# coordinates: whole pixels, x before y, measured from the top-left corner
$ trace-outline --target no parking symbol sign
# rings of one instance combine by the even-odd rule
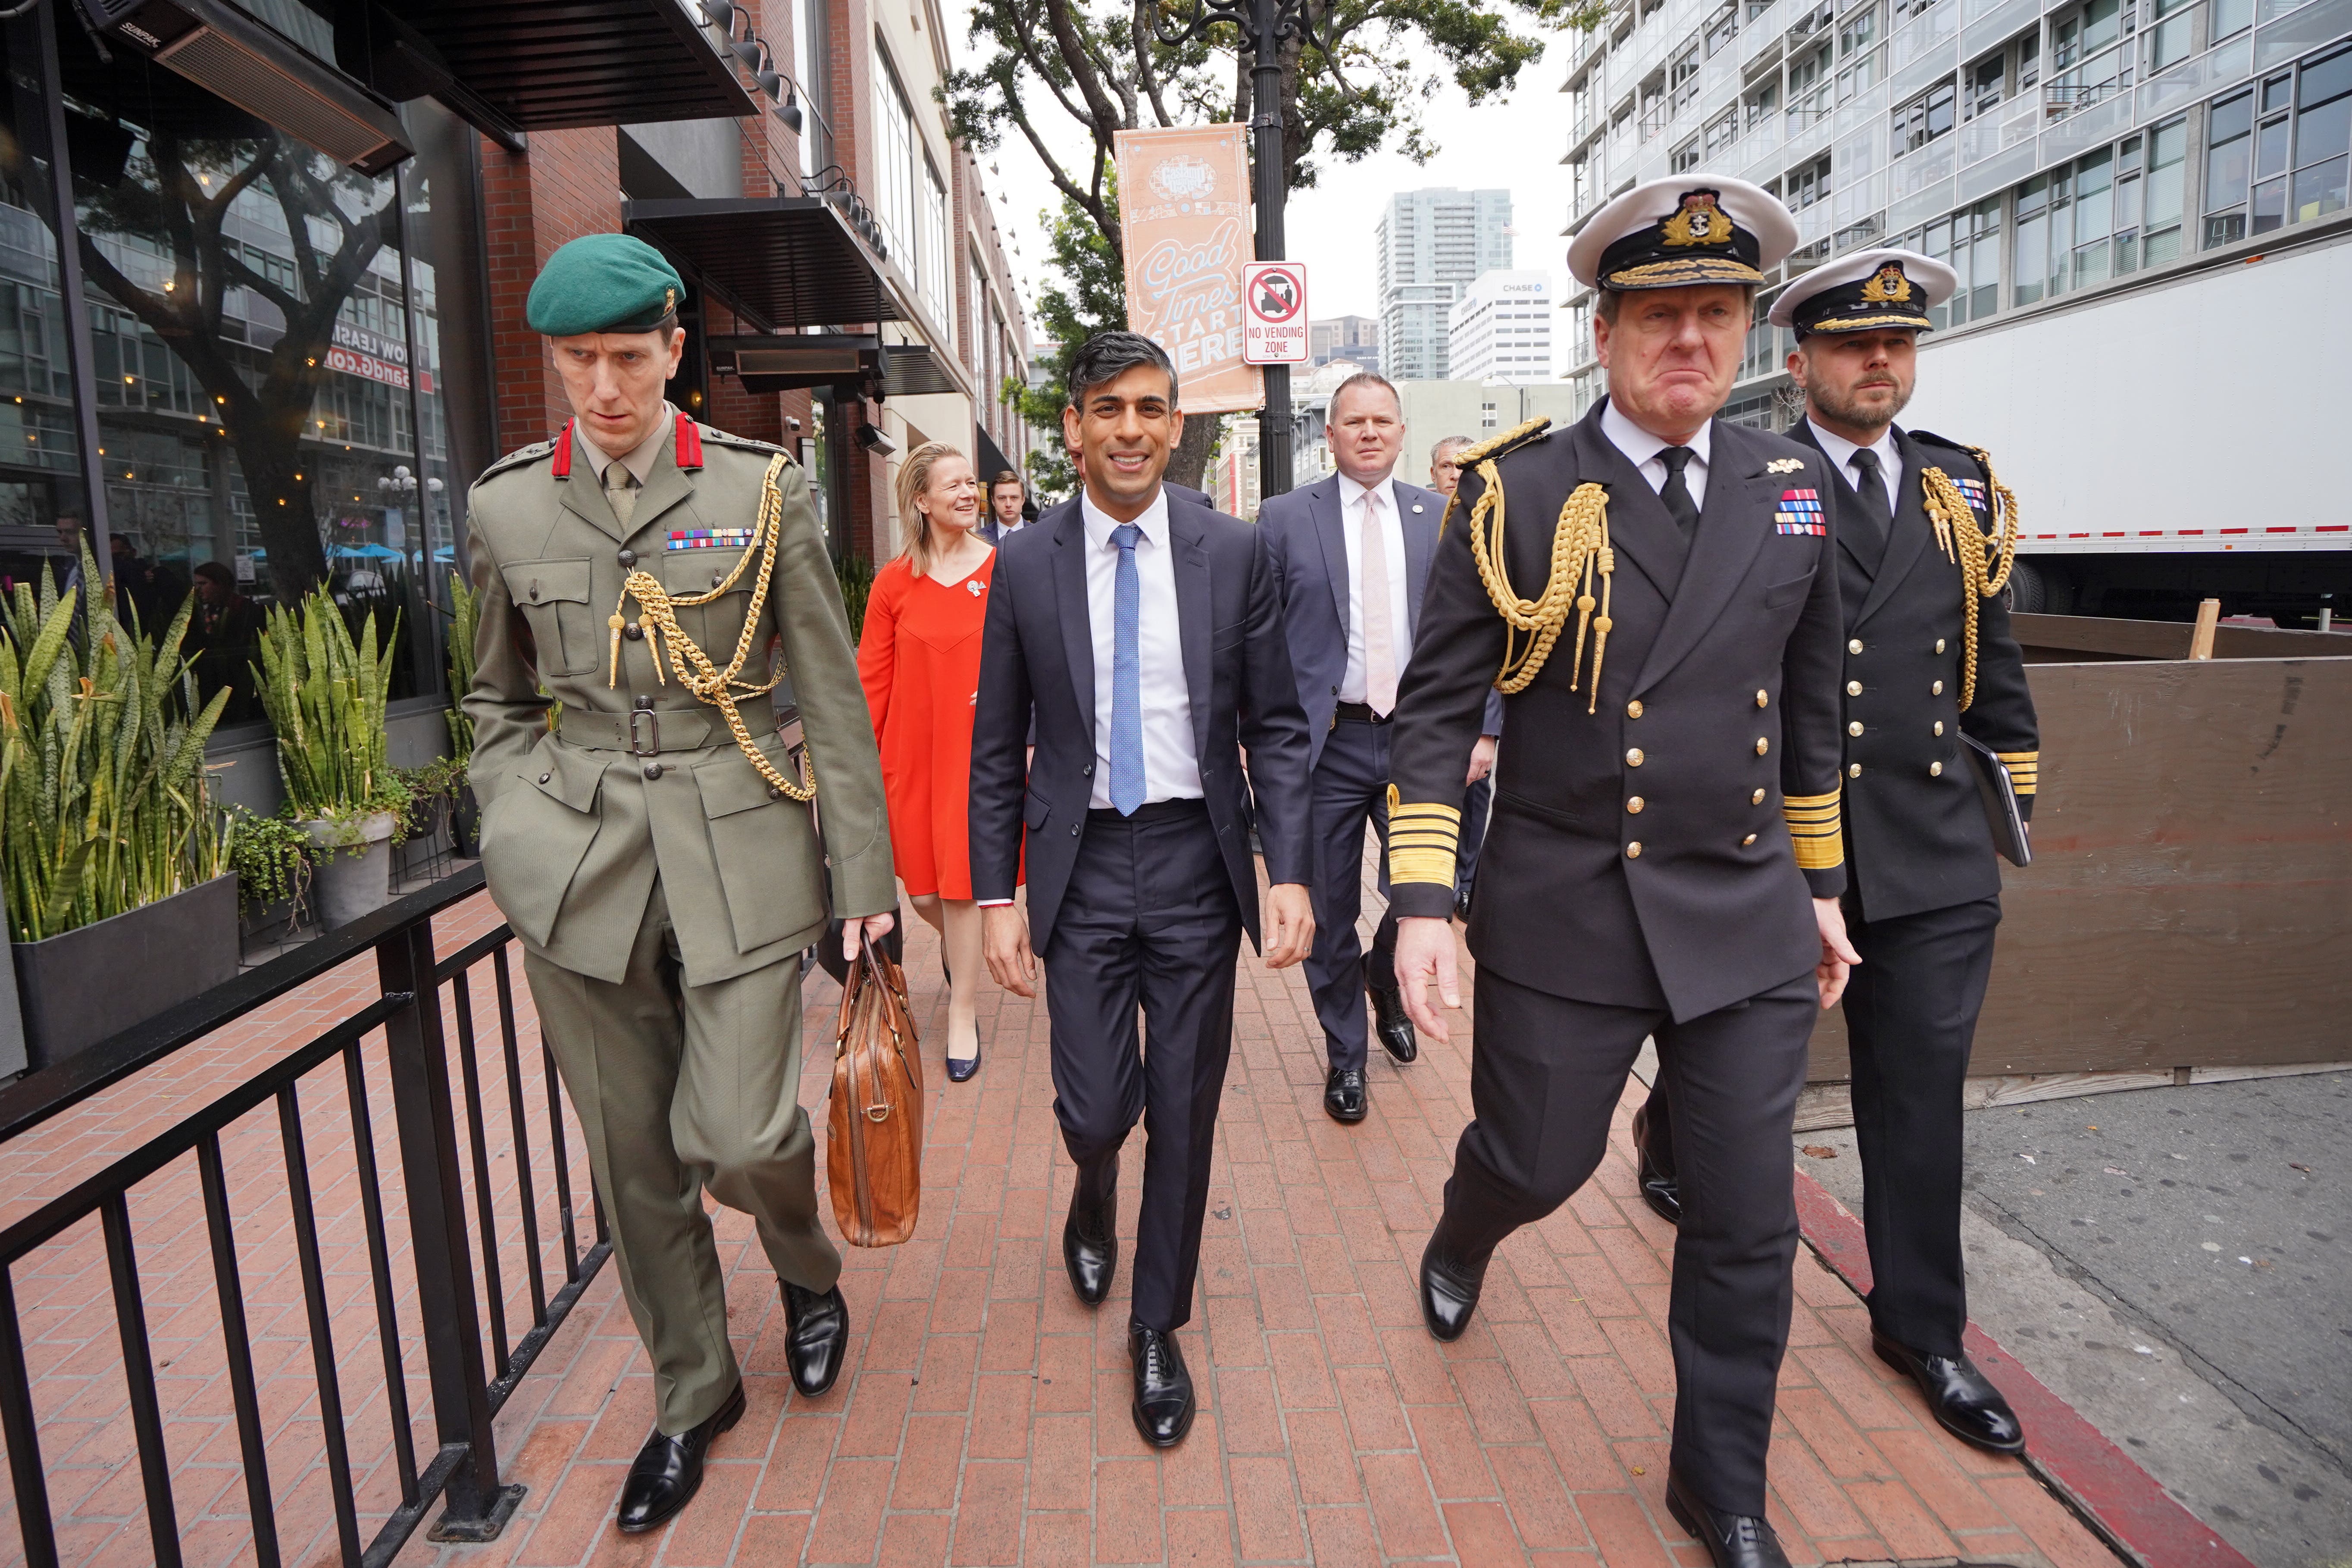
[[[1310,356],[1305,265],[1291,260],[1246,263],[1244,269],[1244,360],[1250,364],[1303,364]]]

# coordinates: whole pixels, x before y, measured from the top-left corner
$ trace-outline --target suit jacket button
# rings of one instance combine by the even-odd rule
[[[1090,762],[1082,770],[1082,775],[1090,777],[1093,771],[1093,765]]]
[[[1846,691],[1849,696],[1858,696],[1862,694],[1864,689],[1860,681],[1851,681],[1847,684]]]
[[[1636,795],[1629,798],[1625,809],[1631,814],[1638,814],[1643,810],[1646,803],[1643,797]]]
[[[631,623],[625,627],[624,635],[631,641],[642,640],[645,636],[643,626],[638,623]]]
[[[1849,777],[1858,777],[1863,771],[1862,765],[1858,763],[1850,763],[1847,771]]]
[[[1761,788],[1758,788],[1751,794],[1751,805],[1760,805],[1765,800],[1767,792]]]
[[[1633,748],[1628,751],[1625,755],[1627,765],[1634,767],[1638,767],[1643,764],[1643,753],[1640,748]]]
[[[644,776],[648,780],[656,780],[662,776],[664,770],[664,765],[657,762],[649,762],[644,765]]]
[[[1864,727],[1859,721],[1849,722],[1847,729],[1850,736],[1858,737],[1864,733]]]
[[[1848,650],[1850,654],[1858,655],[1864,651],[1864,644],[1859,638],[1849,640]]]
[[[636,557],[634,552],[626,548],[623,548],[617,552],[617,563],[625,568],[631,567],[635,564]]]
[[[1643,846],[1639,841],[1633,841],[1626,846],[1625,854],[1628,858],[1638,858],[1642,853]]]
[[[1751,833],[1742,837],[1741,844],[1743,847],[1751,847],[1755,844],[1758,835]]]
[[[1074,823],[1071,828],[1071,837],[1076,837],[1079,835],[1079,826]]]
[[[1930,763],[1929,771],[1931,777],[1940,777],[1942,771],[1942,763],[1938,761]]]
[[[1769,739],[1765,737],[1759,737],[1755,743],[1755,753],[1760,756],[1768,754],[1769,751]]]
[[[539,777],[538,782],[541,784],[547,784],[551,780],[551,772],[543,772]]]
[[[1643,716],[1644,710],[1643,702],[1636,700],[1628,702],[1626,712],[1629,718],[1637,720]]]

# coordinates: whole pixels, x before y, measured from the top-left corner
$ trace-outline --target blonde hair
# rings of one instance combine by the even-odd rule
[[[907,538],[902,552],[917,576],[927,574],[932,564],[933,542],[929,516],[917,503],[917,500],[929,487],[933,469],[943,458],[964,458],[961,450],[941,442],[926,442],[908,453],[897,470],[895,490],[900,526]]]

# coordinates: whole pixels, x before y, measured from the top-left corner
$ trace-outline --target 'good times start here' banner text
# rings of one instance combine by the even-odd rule
[[[1254,254],[1244,126],[1234,125],[1118,132],[1115,143],[1123,226],[1128,325],[1160,343],[1176,363],[1183,411],[1196,415],[1258,408],[1262,403],[1261,374],[1243,361],[1242,269]]]

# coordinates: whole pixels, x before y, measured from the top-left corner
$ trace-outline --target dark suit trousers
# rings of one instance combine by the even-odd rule
[[[1968,1314],[1960,1234],[1963,1152],[1962,1091],[1979,1015],[1986,994],[2000,910],[1997,897],[1961,905],[1876,921],[1851,919],[1847,930],[1864,963],[1854,970],[1843,1003],[1851,1051],[1853,1103],[1864,1184],[1864,1220],[1874,1283],[1868,1300],[1874,1327],[1923,1353],[1958,1357]]]
[[[1311,777],[1315,937],[1304,968],[1318,1019],[1324,1030],[1330,1069],[1365,1069],[1369,1038],[1362,945],[1356,927],[1361,905],[1363,834],[1368,819],[1386,846],[1385,793],[1389,782],[1390,725],[1342,720],[1331,728]],[[1373,939],[1374,982],[1393,989],[1396,918],[1384,912]]]
[[[1445,1195],[1445,1233],[1454,1249],[1475,1262],[1515,1229],[1549,1215],[1583,1185],[1602,1160],[1612,1114],[1645,1036],[1657,1038],[1661,1076],[1672,1085],[1684,1214],[1675,1252],[1668,1326],[1678,1385],[1671,1459],[1706,1501],[1722,1510],[1760,1516],[1765,1512],[1766,1455],[1791,1310],[1791,1269],[1799,1238],[1791,1172],[1791,1125],[1819,1003],[1811,973],[1731,1006],[1677,1025],[1665,1011],[1582,1003],[1532,990],[1482,968],[1475,979],[1472,1086],[1474,1119],[1462,1133]]]
[[[1040,954],[1046,974],[1055,1113],[1070,1155],[1084,1167],[1118,1151],[1139,1119],[1145,1124],[1146,1148],[1132,1272],[1132,1314],[1142,1324],[1167,1331],[1190,1321],[1210,1176],[1215,1122],[1230,1055],[1241,913],[1206,806],[1197,800],[1152,804],[1124,819],[1112,811],[1093,810],[1053,930]],[[1139,1007],[1149,1040],[1139,1039]]]

